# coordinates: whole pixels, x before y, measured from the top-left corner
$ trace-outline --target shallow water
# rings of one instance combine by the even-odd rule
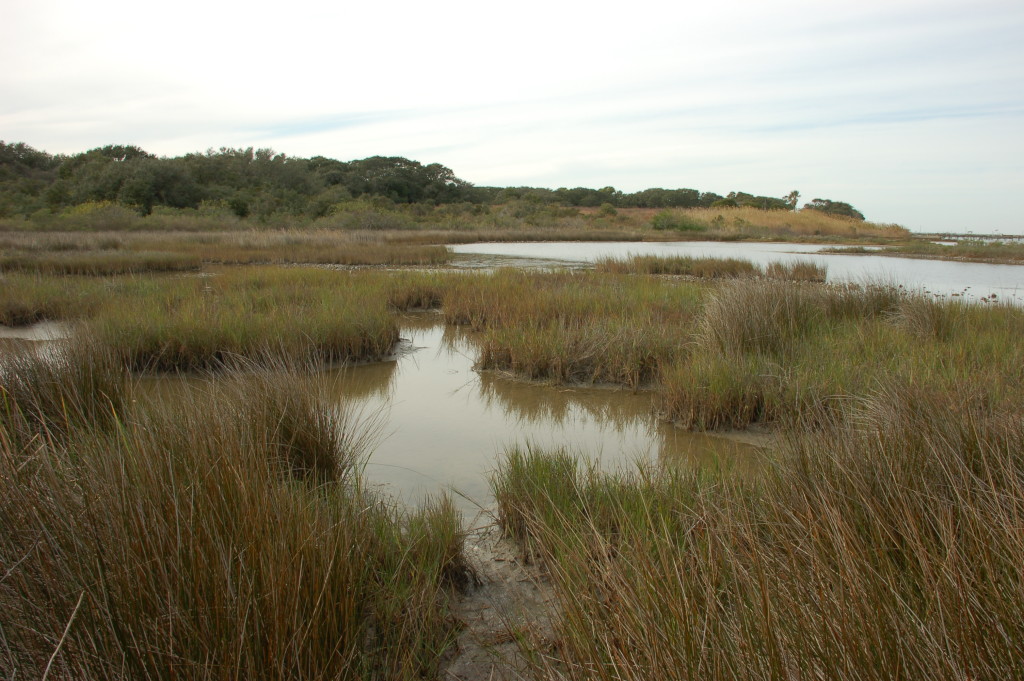
[[[69,337],[71,333],[66,323],[60,322],[51,322],[47,321],[25,326],[11,327],[0,325],[0,339],[15,339],[31,341],[51,341]]]
[[[644,255],[742,258],[763,266],[772,262],[809,261],[828,267],[828,280],[840,282],[863,282],[867,281],[900,284],[908,288],[943,295],[962,295],[978,299],[995,294],[1002,299],[1024,302],[1024,266],[944,261],[884,256],[825,254],[816,252],[827,246],[815,244],[736,242],[539,242],[535,243],[478,243],[449,246],[454,253],[476,256],[470,259],[477,267],[485,265],[484,256],[500,259],[503,265],[512,264],[511,257],[525,258],[534,264],[584,266],[604,257],[625,258],[631,255]]]
[[[597,460],[606,470],[632,466],[638,460],[685,465],[715,465],[719,462],[740,468],[753,466],[760,457],[758,448],[742,437],[689,433],[655,418],[651,394],[612,389],[567,387],[526,383],[473,369],[472,343],[443,327],[435,317],[424,320],[409,319],[404,327],[402,344],[396,360],[336,370],[338,392],[349,406],[366,413],[379,412],[383,420],[383,437],[367,461],[366,477],[411,504],[448,487],[456,491],[455,502],[469,515],[491,502],[487,478],[505,447],[530,443],[545,447],[565,447]]]

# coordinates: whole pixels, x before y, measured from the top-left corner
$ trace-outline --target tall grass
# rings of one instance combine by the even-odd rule
[[[44,349],[28,346],[13,346],[5,349],[0,357],[0,429],[12,447],[19,449],[44,447],[56,443],[64,443],[76,433],[108,430],[113,427],[129,407],[131,401],[129,376],[113,354],[99,345],[86,340],[74,345],[63,343],[50,344]]]
[[[854,679],[1023,678],[1020,659],[1024,649],[1024,524],[1024,428],[1018,417],[984,408],[970,391],[940,394],[909,384],[893,383],[863,399],[847,403],[844,416],[815,433],[791,434],[779,455],[777,467],[762,477],[739,479],[702,472],[651,471],[615,476],[600,475],[564,453],[510,452],[493,482],[504,529],[540,558],[552,578],[558,598],[556,646],[542,640],[524,643],[540,677],[592,679],[652,678],[671,679],[796,678]]]
[[[822,408],[838,409],[844,400],[864,395],[893,378],[924,384],[941,394],[962,386],[973,386],[994,403],[1008,406],[1021,397],[1018,362],[1024,359],[1013,335],[1024,332],[1024,312],[1012,306],[991,307],[936,299],[887,286],[817,286],[769,281],[723,284],[709,297],[698,321],[699,330],[687,354],[662,370],[660,384],[663,415],[689,428],[743,427],[757,421],[791,422],[819,418]]]
[[[43,273],[106,275],[198,269],[203,264],[310,264],[352,266],[397,265],[438,265],[447,262],[450,254],[443,245],[395,242],[382,233],[363,234],[310,229],[306,230],[248,230],[192,232],[157,231],[133,233],[102,232],[64,233],[21,233],[9,235],[0,240],[0,271],[34,271]]]
[[[93,314],[107,293],[106,282],[96,279],[75,280],[68,278],[36,274],[16,273],[0,273],[0,324],[11,326],[21,326],[44,320],[69,320],[80,319]]]
[[[754,277],[762,276],[781,280],[825,282],[828,268],[811,262],[799,261],[788,263],[774,262],[762,268],[749,261],[735,258],[696,257],[686,256],[651,256],[633,255],[624,259],[609,257],[597,260],[594,269],[599,272],[626,274],[680,275],[703,279]]]
[[[96,251],[94,252],[77,252],[50,254],[23,254],[0,257],[0,272],[23,271],[57,275],[81,275],[104,276],[150,272],[167,272],[197,270],[202,266],[198,257],[165,252],[149,251],[136,252],[110,251]]]
[[[479,367],[506,370],[527,378],[569,382],[612,382],[636,388],[653,382],[662,364],[673,359],[685,342],[703,291],[654,280],[627,281],[589,273],[536,275],[507,271],[457,282],[447,293],[442,306],[447,321],[484,332],[475,339],[480,348]]]
[[[757,276],[761,271],[747,259],[677,256],[668,257],[633,255],[625,259],[609,257],[597,260],[594,266],[596,271],[619,274],[627,273],[634,274],[661,274],[690,276],[705,279]]]
[[[1012,241],[988,241],[974,239],[970,240],[959,240],[953,245],[941,244],[923,240],[872,250],[854,248],[834,248],[825,250],[835,253],[859,255],[893,255],[899,257],[918,257],[931,259],[1016,264],[1024,262],[1024,244]]]
[[[397,326],[389,311],[383,294],[375,279],[358,279],[346,273],[311,270],[258,268],[229,271],[214,277],[182,279],[146,279],[118,281],[108,293],[108,299],[89,321],[89,331],[116,350],[131,369],[186,370],[215,367],[235,355],[258,357],[268,353],[326,362],[377,358],[388,353],[398,337]]]
[[[906,238],[910,233],[904,228],[895,224],[877,223],[827,215],[817,211],[798,211],[762,210],[746,207],[730,208],[713,208],[673,209],[667,212],[693,227],[706,229],[698,238],[794,238],[866,238],[879,239]]]
[[[125,411],[114,409],[96,391],[68,395],[72,413],[115,412],[117,419],[98,430],[71,421],[63,442],[47,437],[28,447],[12,438],[8,422],[0,423],[0,664],[12,678],[123,679],[417,679],[436,675],[441,658],[454,642],[455,624],[448,614],[449,586],[463,579],[460,516],[445,499],[416,512],[403,511],[362,488],[354,468],[365,454],[359,428],[335,408],[324,385],[282,369],[249,368],[227,379],[192,390],[176,403],[157,403],[141,398]],[[29,414],[44,397],[15,395],[17,411]],[[53,390],[40,367],[29,378],[42,396]]]

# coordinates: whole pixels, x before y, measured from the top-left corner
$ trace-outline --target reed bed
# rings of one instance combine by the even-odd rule
[[[76,252],[39,255],[15,255],[0,257],[0,272],[22,271],[53,275],[78,275],[107,276],[127,274],[138,274],[146,272],[173,272],[192,271],[200,269],[202,263],[199,257],[166,252],[150,251],[133,252],[113,251],[96,251],[92,252]]]
[[[793,261],[788,263],[778,262],[773,262],[765,267],[765,276],[771,279],[791,281],[820,282],[825,282],[827,278],[827,266],[807,261]]]
[[[95,312],[107,294],[106,281],[91,278],[75,279],[35,273],[0,273],[0,323],[9,326],[22,326],[45,320],[74,320],[87,317]]]
[[[105,401],[108,393],[81,387],[80,367],[36,357],[40,364],[10,388],[13,372],[1,374],[9,413],[35,415],[38,405],[52,404],[52,375],[60,374],[68,417],[47,409],[38,437],[25,442],[5,419],[0,424],[0,666],[10,678],[91,679],[417,679],[436,676],[443,653],[453,645],[456,627],[448,611],[452,587],[465,579],[460,516],[447,498],[415,511],[404,511],[364,489],[357,470],[368,443],[366,430],[337,408],[328,385],[288,367],[248,364],[214,382],[191,388],[175,402],[156,402],[137,395],[124,406]],[[77,414],[112,413],[105,422],[82,422]],[[123,370],[108,371],[110,383],[123,379]]]
[[[705,279],[751,277],[762,274],[761,270],[749,261],[735,258],[694,257],[686,256],[651,256],[633,255],[624,259],[608,257],[597,260],[594,267],[597,272],[620,274],[679,275]]]
[[[866,395],[891,378],[927,384],[940,394],[968,385],[1006,408],[1020,398],[1021,348],[1011,338],[1024,331],[1024,312],[1014,306],[980,306],[957,300],[943,300],[886,286],[810,286],[785,282],[762,281],[719,286],[704,307],[691,350],[683,359],[662,370],[660,385],[661,411],[666,418],[693,429],[741,427],[758,422],[796,422],[817,418],[823,408],[839,408],[845,400]]]
[[[538,678],[581,679],[727,679],[796,678],[843,679],[1024,679],[1020,661],[1024,648],[1024,535],[1024,427],[1018,415],[998,412],[980,404],[971,390],[940,394],[913,384],[894,382],[864,398],[846,403],[844,414],[816,432],[792,432],[777,454],[777,464],[758,477],[740,477],[708,471],[652,470],[614,475],[600,474],[567,452],[509,451],[492,481],[502,527],[547,569],[557,593],[555,640],[525,639],[522,644]]]
[[[776,280],[825,282],[828,270],[825,266],[805,261],[797,261],[786,263],[774,262],[762,268],[746,260],[730,258],[679,256],[651,256],[634,255],[623,259],[611,257],[603,258],[595,262],[595,270],[602,273],[623,274],[671,275],[707,279],[765,277]]]
[[[988,241],[974,239],[970,240],[959,240],[952,245],[920,240],[910,243],[888,246],[881,249],[867,249],[855,247],[838,247],[827,249],[824,252],[855,255],[891,255],[899,257],[918,257],[931,259],[1013,264],[1024,263],[1024,245],[1018,241],[1002,241],[996,240]]]
[[[219,366],[235,355],[258,357],[269,354],[318,362],[373,359],[388,354],[399,335],[380,285],[373,278],[361,279],[348,273],[301,269],[257,268],[226,271],[216,277],[131,279],[114,282],[102,307],[88,320],[88,332],[110,346],[132,370],[192,370]]]
[[[446,321],[483,332],[475,339],[480,349],[478,367],[505,370],[527,378],[559,382],[616,383],[636,388],[652,383],[664,363],[672,360],[681,350],[703,294],[700,288],[677,286],[655,280],[625,281],[592,273],[532,275],[508,270],[492,275],[463,280],[454,284],[442,301]]]
[[[0,270],[20,270],[59,274],[89,274],[104,275],[197,269],[204,264],[310,264],[352,266],[423,266],[444,264],[450,259],[447,249],[437,244],[405,243],[387,238],[387,234],[355,233],[311,229],[307,230],[251,230],[188,232],[20,233],[6,235],[0,242]]]

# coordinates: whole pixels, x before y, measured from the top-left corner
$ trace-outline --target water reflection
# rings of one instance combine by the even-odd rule
[[[384,437],[367,462],[366,477],[411,504],[448,486],[458,492],[456,500],[467,514],[490,504],[487,475],[506,446],[529,443],[544,447],[566,447],[598,460],[604,468],[631,466],[637,459],[699,466],[725,458],[744,463],[758,459],[754,446],[733,439],[684,432],[654,418],[650,394],[598,388],[571,388],[525,383],[488,372],[478,373],[473,368],[475,354],[471,340],[458,330],[444,327],[435,316],[403,323],[402,343],[393,361],[338,369],[336,378],[340,398],[357,410],[379,412],[385,424]]]

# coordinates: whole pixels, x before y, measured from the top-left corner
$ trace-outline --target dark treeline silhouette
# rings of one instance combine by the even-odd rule
[[[130,207],[145,216],[156,208],[189,209],[212,206],[241,218],[282,214],[315,218],[325,216],[338,204],[360,198],[386,204],[503,204],[515,201],[582,208],[678,208],[749,206],[765,210],[796,210],[799,193],[794,191],[782,199],[732,191],[726,196],[686,188],[674,189],[651,188],[628,194],[611,187],[593,188],[479,187],[457,177],[452,170],[438,163],[424,164],[401,157],[373,157],[347,162],[319,156],[308,158],[291,157],[268,149],[223,148],[176,157],[158,157],[134,145],[109,145],[70,155],[52,155],[25,144],[0,142],[0,218],[58,213],[82,204],[108,202]],[[849,204],[814,198],[805,208],[864,220],[863,216]]]

